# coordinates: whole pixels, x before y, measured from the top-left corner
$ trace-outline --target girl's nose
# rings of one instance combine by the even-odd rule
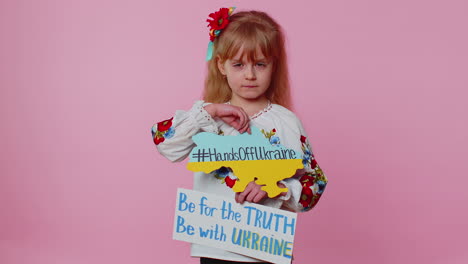
[[[250,80],[254,80],[256,79],[255,70],[253,65],[248,65],[250,66],[246,67],[245,78]]]

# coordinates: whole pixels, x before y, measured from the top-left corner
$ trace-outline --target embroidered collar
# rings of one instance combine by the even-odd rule
[[[253,115],[249,117],[250,119],[251,120],[252,120],[258,117],[264,113],[268,112],[272,107],[272,105],[269,99],[268,102],[267,106],[263,109],[259,111]],[[231,104],[231,102],[229,101],[227,102],[225,103],[227,104]]]

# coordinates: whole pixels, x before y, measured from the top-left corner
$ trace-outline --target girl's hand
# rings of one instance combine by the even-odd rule
[[[245,201],[251,202],[254,203],[258,203],[264,199],[267,195],[267,193],[261,189],[262,186],[257,184],[253,181],[248,184],[243,192],[240,192],[236,193],[235,198],[236,202],[237,202],[241,204]]]
[[[236,202],[240,203],[241,204],[245,201],[251,202],[254,203],[258,203],[267,197],[267,193],[265,191],[261,190],[262,185],[258,185],[253,181],[248,184],[243,192],[240,192],[236,193],[235,198]],[[278,183],[279,188],[284,188],[286,187],[283,183]],[[288,193],[283,192],[277,196],[284,196]]]
[[[209,104],[204,107],[207,112],[214,118],[216,117],[221,119],[222,121],[238,130],[241,134],[245,132],[251,133],[249,124],[250,120],[248,115],[242,108],[235,106],[227,104]]]

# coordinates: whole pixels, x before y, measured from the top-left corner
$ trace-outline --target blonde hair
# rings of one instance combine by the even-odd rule
[[[270,86],[266,92],[267,98],[273,103],[281,105],[290,109],[291,103],[290,88],[284,37],[282,30],[278,23],[265,13],[258,11],[243,11],[232,14],[229,19],[229,24],[214,41],[214,46],[212,59],[208,63],[208,70],[203,97],[204,101],[215,103],[223,103],[230,100],[232,93],[227,81],[220,72],[217,66],[218,58],[222,62],[228,59],[232,59],[243,46],[243,53],[241,56],[247,55],[248,61],[255,61],[256,50],[258,46],[266,58],[272,59],[273,67]]]

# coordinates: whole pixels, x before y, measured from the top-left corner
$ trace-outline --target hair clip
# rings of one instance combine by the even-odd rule
[[[213,51],[213,47],[215,38],[219,36],[223,29],[226,28],[230,21],[229,22],[229,17],[233,12],[235,8],[236,7],[231,7],[229,8],[220,8],[219,11],[209,14],[210,19],[205,20],[209,23],[207,27],[210,27],[210,31],[209,33],[210,37],[210,41],[208,45],[207,55],[206,57],[206,61],[208,61],[212,59]]]

